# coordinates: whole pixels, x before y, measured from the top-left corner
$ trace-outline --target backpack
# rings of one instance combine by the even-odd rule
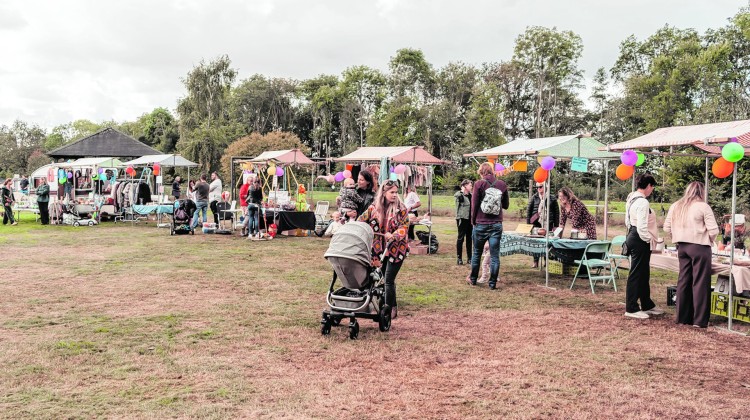
[[[485,194],[480,206],[481,211],[486,214],[495,215],[501,214],[502,210],[502,196],[503,192],[495,187],[494,189],[494,184],[485,190]]]
[[[186,210],[181,207],[178,207],[174,212],[174,219],[177,220],[187,220],[188,216]]]

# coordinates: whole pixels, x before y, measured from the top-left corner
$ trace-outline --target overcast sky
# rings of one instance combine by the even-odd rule
[[[617,57],[620,42],[632,33],[643,40],[665,24],[702,31],[723,26],[748,0],[634,0],[617,2],[586,0],[453,0],[281,0],[125,0],[117,2],[106,0],[1,0],[0,13],[0,124],[10,124],[16,118],[48,128],[78,119],[127,121],[161,106],[173,110],[184,91],[180,79],[202,59],[208,60],[227,53],[242,79],[256,73],[274,77],[310,78],[320,74],[338,74],[351,65],[366,65],[385,70],[390,57],[401,47],[422,49],[428,61],[438,68],[454,60],[476,65],[511,58],[515,38],[529,26],[536,25],[574,31],[582,37],[584,50],[579,64],[589,79],[598,67],[610,68]]]

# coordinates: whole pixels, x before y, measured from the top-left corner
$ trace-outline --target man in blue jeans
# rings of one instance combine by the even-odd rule
[[[488,284],[490,290],[495,290],[500,268],[499,251],[503,228],[502,223],[503,219],[502,210],[509,208],[509,198],[505,182],[495,178],[492,164],[486,162],[481,164],[478,172],[481,178],[474,184],[471,207],[471,222],[473,226],[473,251],[471,259],[471,274],[467,280],[472,286],[476,284],[479,272],[481,255],[484,249],[485,243],[489,241],[490,255],[491,259],[490,268],[490,276]],[[486,207],[492,208],[487,214],[482,210],[484,201]],[[492,200],[492,197],[496,197],[501,194],[500,200]],[[495,190],[487,192],[491,188]],[[484,200],[487,195],[488,200]]]
[[[196,199],[196,206],[197,210],[195,211],[194,216],[192,223],[192,227],[194,230],[197,226],[199,221],[199,215],[202,211],[202,219],[204,223],[207,221],[208,204],[209,192],[209,185],[206,181],[207,175],[203,173],[200,177],[200,181],[195,185]]]

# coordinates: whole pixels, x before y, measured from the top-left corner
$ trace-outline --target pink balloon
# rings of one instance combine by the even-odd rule
[[[633,166],[637,163],[638,159],[637,153],[635,151],[631,150],[627,150],[622,153],[621,158],[621,162],[626,165],[629,166]]]
[[[344,178],[351,178],[352,176],[352,174],[350,170],[344,170],[343,172]]]
[[[280,176],[279,177],[284,175],[284,169],[281,167],[277,167],[276,170],[276,176]]]
[[[496,172],[500,172],[505,170],[505,167],[500,163],[496,163],[495,166],[495,170]]]
[[[337,172],[334,178],[335,182],[340,182],[344,180],[345,178],[343,172]]]
[[[556,162],[554,158],[550,156],[549,156],[542,158],[541,167],[544,169],[548,171],[552,169],[554,167]]]
[[[397,164],[399,165],[396,165],[393,172],[397,174],[402,174],[405,172],[406,168],[406,166],[402,164]]]

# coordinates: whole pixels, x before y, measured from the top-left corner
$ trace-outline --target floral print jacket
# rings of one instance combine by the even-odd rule
[[[371,252],[373,258],[381,256],[386,246],[386,242],[385,238],[382,234],[389,232],[395,235],[388,246],[386,257],[389,257],[389,262],[401,262],[409,255],[409,245],[407,236],[409,225],[408,213],[406,208],[402,208],[400,211],[388,218],[385,229],[381,229],[378,219],[375,213],[375,205],[370,205],[366,211],[359,217],[358,221],[368,223],[376,234],[373,241]]]

